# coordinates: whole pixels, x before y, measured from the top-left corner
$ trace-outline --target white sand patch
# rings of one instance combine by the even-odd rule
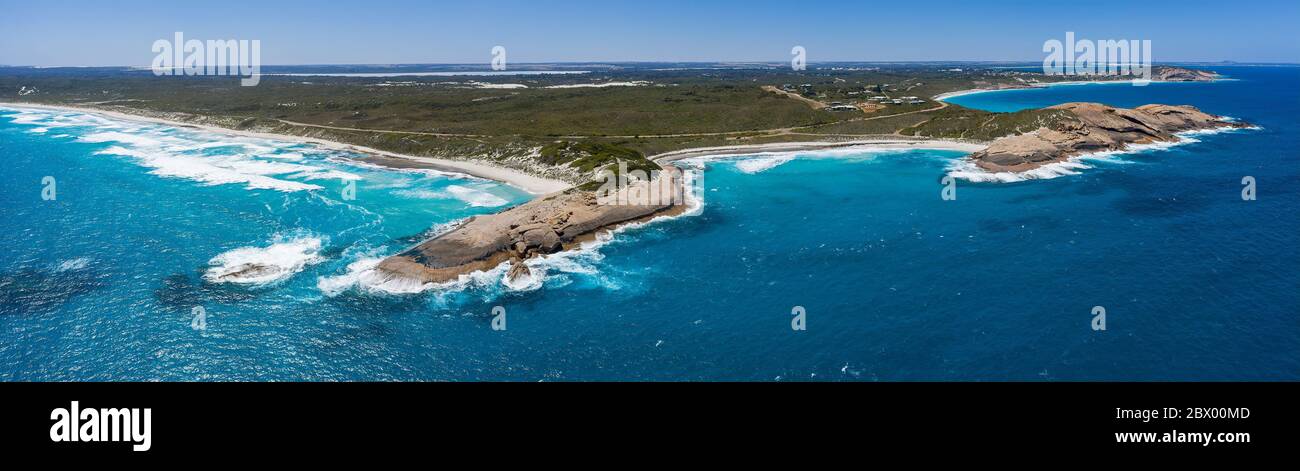
[[[608,82],[602,83],[576,84],[556,85],[544,87],[542,88],[553,89],[593,88],[624,87],[634,87],[651,85],[652,83],[648,81],[630,81],[626,82]]]

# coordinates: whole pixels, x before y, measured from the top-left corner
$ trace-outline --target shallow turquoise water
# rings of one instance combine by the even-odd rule
[[[193,380],[558,380],[603,379],[874,380],[1300,379],[1300,276],[1297,272],[1297,114],[1299,68],[1230,68],[1235,81],[1210,84],[1063,87],[958,97],[958,104],[1003,109],[1086,100],[1129,106],[1153,102],[1187,104],[1259,124],[1261,130],[1198,136],[1195,143],[1088,163],[1077,175],[1012,183],[958,183],[956,201],[941,200],[941,180],[961,153],[926,151],[744,157],[704,162],[704,206],[699,214],[625,231],[600,248],[531,263],[544,277],[539,286],[505,287],[499,271],[412,295],[364,281],[364,263],[403,248],[438,224],[497,209],[528,196],[493,183],[359,167],[304,146],[257,141],[272,150],[227,147],[180,151],[217,159],[237,155],[226,166],[320,189],[251,189],[248,181],[202,181],[209,173],[162,172],[129,155],[95,155],[121,142],[79,142],[105,129],[42,126],[52,118],[0,118],[0,157],[11,164],[4,178],[4,253],[0,257],[0,379]],[[258,286],[204,281],[213,258],[244,247],[299,247],[316,238],[322,243],[308,264],[281,280]],[[300,153],[316,180],[237,162]],[[344,180],[329,169],[361,176],[355,202],[339,196]],[[1259,200],[1242,202],[1240,180],[1248,174],[1258,180]],[[58,200],[41,201],[41,176],[57,177]],[[1090,325],[1094,306],[1106,308],[1108,331],[1094,332]],[[807,331],[790,329],[793,307],[807,309]],[[506,308],[507,330],[493,331],[491,309]],[[193,306],[207,310],[207,329],[191,329]],[[184,131],[126,129],[124,134],[164,137]],[[226,142],[232,139],[201,135],[183,141]],[[160,151],[147,142],[126,150]]]

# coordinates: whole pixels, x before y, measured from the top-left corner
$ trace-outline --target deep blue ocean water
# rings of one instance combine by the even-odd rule
[[[958,182],[956,201],[943,201],[941,179],[963,154],[950,151],[888,151],[739,157],[705,162],[703,209],[697,214],[624,231],[601,247],[530,263],[543,277],[533,286],[503,287],[501,270],[416,293],[367,282],[365,267],[446,223],[523,201],[530,196],[491,182],[357,166],[337,153],[283,142],[250,140],[58,113],[0,109],[0,158],[5,162],[0,262],[0,380],[1100,380],[1300,380],[1300,218],[1300,162],[1295,147],[1300,131],[1300,68],[1220,68],[1236,80],[1207,84],[1069,86],[962,96],[953,102],[1000,111],[1084,100],[1129,107],[1147,103],[1188,104],[1260,125],[1259,130],[1197,136],[1187,145],[1090,161],[1074,175],[1010,183]],[[273,260],[285,270],[270,280],[215,281],[210,277],[245,260]],[[1256,177],[1258,200],[1242,201],[1242,177]],[[42,201],[43,176],[56,177],[57,200]],[[506,308],[507,330],[491,329],[493,306]],[[793,307],[806,309],[807,331],[791,330]],[[1107,331],[1092,330],[1093,308],[1107,312]],[[206,312],[206,330],[191,328],[196,305]],[[356,181],[356,200],[341,196],[347,181]]]

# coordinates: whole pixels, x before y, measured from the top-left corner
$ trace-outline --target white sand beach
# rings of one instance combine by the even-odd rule
[[[660,164],[696,157],[738,155],[762,153],[812,151],[839,149],[885,150],[906,149],[919,149],[952,150],[966,152],[976,152],[987,148],[984,144],[946,140],[906,139],[881,139],[834,142],[800,142],[729,146],[688,149],[664,153],[649,157]]]
[[[1133,85],[1139,80],[1084,80],[1082,81],[1068,81],[1044,83],[1029,83],[1022,87],[994,88],[981,88],[955,91],[943,93],[931,98],[936,101],[941,101],[952,98],[967,95],[983,93],[1016,90],[1021,90],[1037,88],[1048,88],[1058,86],[1095,85],[1118,85],[1122,84]],[[1158,80],[1147,80],[1146,83],[1197,83],[1195,82],[1164,81]]]
[[[519,171],[486,163],[407,155],[372,148],[301,136],[238,130],[215,126],[195,124],[90,107],[0,102],[0,107],[38,109],[96,114],[117,119],[195,129],[226,135],[309,143],[330,149],[368,154],[379,157],[409,161],[434,170],[463,174],[509,184],[535,195],[549,194],[571,188],[570,183],[536,176]],[[791,152],[857,148],[866,150],[913,149],[930,149],[975,152],[986,148],[984,144],[946,140],[906,139],[901,138],[829,142],[825,141],[780,143],[711,147],[687,149],[650,156],[650,159],[662,164],[694,157],[736,155],[756,153]]]
[[[38,109],[96,114],[116,119],[151,123],[184,128],[199,129],[204,131],[226,135],[309,143],[330,149],[361,153],[416,162],[435,170],[469,175],[475,177],[488,179],[508,184],[537,195],[553,193],[573,186],[566,182],[534,176],[520,171],[485,163],[406,155],[381,150],[320,139],[291,135],[236,130],[220,127],[194,124],[89,107],[0,102],[0,107]]]

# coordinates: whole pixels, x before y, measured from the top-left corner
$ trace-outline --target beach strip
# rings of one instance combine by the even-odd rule
[[[951,150],[971,153],[983,150],[988,147],[980,143],[932,139],[877,139],[834,142],[799,142],[728,146],[687,149],[663,153],[649,158],[657,163],[665,164],[680,160],[699,157],[726,156],[773,153],[810,152],[838,149],[883,150],[916,149],[941,150]]]
[[[458,173],[505,183],[535,195],[548,194],[564,190],[572,186],[566,182],[534,176],[520,171],[485,163],[406,155],[367,147],[314,138],[291,135],[238,130],[215,126],[195,124],[90,107],[0,102],[0,107],[19,109],[30,109],[93,114],[121,120],[164,125],[180,128],[197,129],[208,132],[230,136],[247,137],[314,144],[330,150],[360,153],[380,157],[374,162],[394,168],[423,168],[451,173]],[[406,165],[404,161],[414,165]]]

